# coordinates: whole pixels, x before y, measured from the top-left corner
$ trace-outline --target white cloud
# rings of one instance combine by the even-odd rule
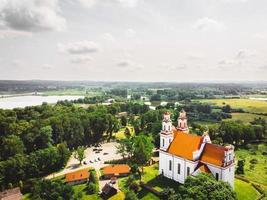
[[[261,33],[255,33],[253,36],[254,38],[263,40],[267,40],[267,32],[263,32]]]
[[[139,70],[143,68],[143,65],[137,63],[131,60],[127,59],[125,60],[121,60],[117,63],[117,67],[121,69],[128,70]]]
[[[78,0],[82,6],[89,8],[96,5],[108,5],[115,4],[120,5],[126,7],[136,7],[140,1],[141,0]]]
[[[201,31],[220,31],[225,29],[225,25],[222,23],[216,20],[206,17],[198,19],[193,25],[193,28]]]
[[[112,43],[116,42],[116,41],[112,34],[108,33],[104,33],[101,37],[102,37],[102,39],[106,40],[104,41],[112,42]]]
[[[58,50],[61,52],[66,52],[70,54],[81,54],[94,53],[98,51],[99,51],[99,45],[94,42],[90,41],[78,41],[80,42],[76,42],[65,44],[58,44]]]
[[[76,56],[71,59],[71,62],[75,64],[87,64],[93,60],[90,56],[86,55],[78,55],[80,56]]]
[[[80,4],[85,7],[89,8],[95,5],[96,4],[96,0],[79,0]]]
[[[243,50],[239,50],[236,56],[237,59],[243,59],[253,57],[257,55],[257,52],[253,50],[241,49]]]
[[[28,37],[32,36],[32,33],[31,32],[19,31],[13,30],[7,29],[9,30],[0,30],[0,39],[5,38],[12,38],[24,36],[28,36]]]
[[[136,31],[130,28],[126,30],[125,33],[126,37],[131,38],[135,37],[136,35]]]
[[[6,29],[10,29],[33,32],[44,31],[50,30],[61,31],[65,29],[66,25],[66,21],[59,13],[60,11],[57,0],[0,0],[0,22]]]
[[[54,67],[52,65],[48,64],[43,64],[42,69],[46,70],[50,70]]]

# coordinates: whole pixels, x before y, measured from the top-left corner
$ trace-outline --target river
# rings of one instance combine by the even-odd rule
[[[49,103],[56,103],[57,101],[64,100],[76,100],[74,99],[84,98],[84,96],[32,96],[28,95],[30,96],[20,96],[10,97],[0,98],[0,108],[4,109],[23,108],[27,106],[33,106],[40,105],[44,102]]]

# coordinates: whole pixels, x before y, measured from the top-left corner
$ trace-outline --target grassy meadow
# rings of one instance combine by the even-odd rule
[[[231,113],[232,117],[231,119],[225,119],[228,120],[239,120],[245,123],[247,123],[252,122],[255,118],[259,118],[260,117],[266,120],[267,120],[267,116],[260,115],[248,113]]]
[[[240,108],[248,112],[257,113],[267,113],[267,101],[254,100],[250,99],[206,99],[200,101],[213,104],[217,106],[223,106],[228,104],[229,105],[233,108],[237,109]]]
[[[244,159],[245,161],[244,171],[244,175],[242,175],[251,181],[267,186],[267,157],[263,152],[267,153],[267,145],[265,144],[261,144],[259,145],[250,145],[249,150],[243,149],[237,149],[235,152],[237,160],[240,159]],[[253,162],[255,163],[257,164],[253,164]]]

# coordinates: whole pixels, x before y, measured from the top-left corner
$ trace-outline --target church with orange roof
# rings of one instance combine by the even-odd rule
[[[177,127],[173,127],[170,114],[166,112],[163,116],[162,127],[160,134],[159,168],[159,174],[183,184],[188,176],[194,176],[200,173],[211,173],[217,180],[221,180],[229,183],[233,188],[234,184],[234,171],[235,167],[234,158],[234,146],[231,145],[227,146],[223,146],[212,143],[207,131],[201,136],[190,134],[188,129],[186,112],[183,109],[179,114]]]

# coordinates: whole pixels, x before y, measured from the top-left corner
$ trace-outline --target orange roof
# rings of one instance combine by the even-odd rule
[[[175,132],[174,130],[174,139],[171,144],[168,150],[169,153],[181,157],[185,158],[189,160],[193,160],[193,152],[199,149],[201,142],[202,138],[203,137],[194,135],[187,133],[185,133],[181,131],[176,130]]]
[[[200,158],[201,161],[205,162],[219,166],[222,166],[224,161],[226,148],[222,146],[207,143],[204,148],[202,155]]]
[[[89,173],[87,169],[83,169],[85,170],[81,170],[69,173],[65,175],[65,182],[80,181],[78,180],[88,179],[89,177]]]
[[[117,175],[122,174],[126,174],[130,172],[130,167],[128,165],[122,164],[120,165],[111,165],[103,168],[103,171],[104,175],[113,174]]]

